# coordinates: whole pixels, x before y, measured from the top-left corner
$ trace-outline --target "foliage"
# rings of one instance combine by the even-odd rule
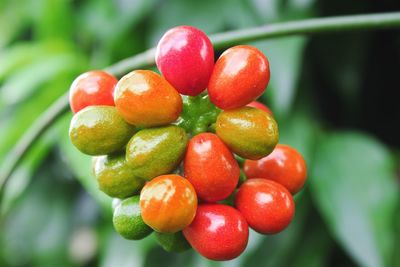
[[[11,179],[3,200],[0,223],[0,266],[182,266],[395,266],[400,264],[400,228],[399,181],[396,177],[400,130],[386,125],[397,125],[400,111],[390,87],[397,88],[400,57],[398,50],[398,31],[388,31],[381,33],[351,33],[312,37],[287,37],[252,43],[268,55],[271,65],[271,83],[262,100],[272,108],[281,128],[281,142],[292,145],[305,155],[310,170],[307,189],[296,198],[297,212],[293,223],[287,230],[274,236],[264,237],[252,232],[247,252],[234,261],[218,263],[205,260],[192,251],[176,254],[165,253],[156,243],[153,235],[143,242],[125,241],[116,235],[111,222],[111,200],[98,190],[96,182],[90,172],[90,160],[72,147],[67,134],[71,113],[64,117],[37,142]],[[363,1],[343,1],[290,0],[286,1],[232,0],[215,1],[157,0],[88,0],[2,0],[0,5],[0,125],[2,136],[0,144],[0,162],[5,162],[9,151],[30,125],[54,100],[65,92],[76,75],[87,69],[98,69],[154,46],[164,31],[173,26],[184,24],[196,26],[209,33],[311,17],[372,11],[387,11],[397,8],[395,1]]]

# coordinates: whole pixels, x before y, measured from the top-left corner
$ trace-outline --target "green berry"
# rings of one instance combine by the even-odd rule
[[[146,180],[150,180],[155,177],[172,172],[179,164],[183,157],[187,145],[188,139],[185,130],[177,126],[169,126],[144,129],[136,133],[129,142],[126,149],[126,157],[127,161],[134,171],[135,175]]]
[[[191,248],[191,246],[183,235],[181,231],[172,234],[168,233],[161,233],[155,232],[157,241],[163,248],[165,250],[169,252],[182,252]]]
[[[139,201],[139,196],[134,196],[124,200],[115,208],[113,216],[113,222],[115,230],[123,237],[127,239],[134,240],[138,240],[142,239],[151,234],[153,230],[149,226],[145,224],[141,216],[141,213]]]
[[[278,125],[272,116],[264,111],[250,107],[244,107],[236,109],[230,110],[225,110],[219,114],[216,124],[216,133],[230,149],[233,152],[241,157],[252,160],[263,158],[272,152],[279,140],[279,136]]]
[[[145,181],[135,175],[131,167],[127,163],[125,158],[125,154],[122,153],[117,155],[110,155],[95,157],[92,162],[93,166],[92,168],[95,176],[98,182],[100,190],[112,197],[122,199],[133,195],[139,193],[141,189],[144,185]]]
[[[69,130],[69,134],[72,144],[83,153],[90,155],[103,155],[110,154],[122,149],[129,140],[135,131],[135,127],[125,122],[117,113],[116,109],[111,106],[90,106],[83,109],[74,115],[71,122]]]

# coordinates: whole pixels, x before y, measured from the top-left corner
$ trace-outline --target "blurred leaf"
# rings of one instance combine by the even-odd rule
[[[48,152],[53,145],[57,140],[55,136],[55,131],[54,127],[49,131],[36,143],[26,156],[26,157],[19,165],[10,178],[5,190],[4,195],[1,202],[1,206],[0,215],[3,215],[7,213],[14,203],[23,193],[32,179],[32,175],[43,160],[48,154]]]
[[[149,46],[155,46],[165,31],[173,27],[181,25],[188,25],[197,27],[207,33],[207,34],[216,32],[222,30],[224,27],[224,13],[226,15],[225,0],[219,1],[208,0],[198,1],[174,0],[168,0],[161,3],[155,11],[153,15],[153,18],[150,22],[151,29],[149,36]],[[235,14],[230,14],[230,16],[235,17]]]
[[[308,228],[310,230],[304,236],[302,241],[298,248],[292,257],[290,257],[290,263],[286,266],[297,267],[324,267],[328,265],[331,250],[333,246],[333,242],[331,238],[324,227],[323,228],[319,220],[317,223]]]
[[[23,0],[2,0],[0,3],[0,29],[2,29],[0,36],[0,49],[12,41],[24,28],[28,24],[29,20],[27,16],[27,10]]]
[[[45,40],[47,41],[31,42],[20,42],[13,45],[4,50],[0,51],[0,57],[1,61],[0,68],[0,81],[4,80],[17,71],[21,68],[27,67],[34,62],[39,63],[44,57],[55,56],[63,53],[76,54],[76,49],[68,43],[63,41],[55,40]],[[81,64],[81,61],[76,62]]]
[[[319,131],[319,129],[312,115],[299,109],[297,109],[292,112],[288,118],[281,121],[278,121],[279,127],[280,138],[279,143],[290,145],[300,152],[305,159],[308,166],[312,166],[314,157],[314,151],[317,144],[317,138]]]
[[[360,265],[375,267],[386,266],[393,248],[394,239],[392,222],[396,204],[398,200],[398,187],[395,182],[393,161],[391,156],[385,147],[375,140],[360,133],[348,132],[346,133],[336,133],[328,136],[318,145],[315,157],[315,161],[311,169],[310,185],[316,204],[330,229],[338,241],[343,247]]]
[[[17,141],[38,116],[47,108],[51,105],[51,103],[65,91],[69,87],[72,80],[76,75],[76,70],[71,69],[71,73],[66,74],[64,73],[55,77],[45,85],[43,85],[29,100],[31,101],[25,101],[15,106],[7,106],[7,110],[0,115],[0,128],[8,130],[4,131],[2,137],[2,142],[0,142],[0,164],[2,159],[11,148],[15,145]]]
[[[257,42],[253,44],[264,52],[270,63],[271,78],[270,83],[266,92],[262,97],[263,101],[267,98],[271,100],[267,103],[270,103],[275,115],[279,117],[286,117],[290,111],[296,94],[297,84],[301,69],[303,56],[303,53],[307,39],[304,37],[298,37],[293,37],[278,38],[274,40]]]
[[[276,21],[279,18],[280,4],[283,1],[277,0],[272,0],[268,1],[260,0],[251,0],[250,2],[252,3],[255,14],[256,13],[258,20],[262,23],[268,23],[272,21]]]
[[[73,24],[74,21],[70,19],[74,16],[71,3],[71,0],[31,0],[29,4],[27,5],[30,11],[33,21],[33,25],[34,37],[38,39],[46,39],[50,38],[54,40],[57,39],[65,40],[66,39],[71,39],[72,36]]]
[[[63,182],[55,182],[58,178],[54,177],[55,173],[42,165],[41,171],[35,173],[37,176],[34,182],[18,204],[5,219],[1,225],[2,236],[0,235],[1,258],[5,260],[8,266],[54,266],[63,261],[63,266],[69,266],[66,253],[66,246],[69,236],[70,229],[68,225],[70,220],[70,215],[72,204],[70,200],[72,195],[70,184]]]
[[[150,250],[157,245],[153,235],[151,235],[142,240],[137,241],[129,240],[124,239],[116,233],[114,229],[110,227],[106,230],[103,251],[99,266],[104,267],[112,266],[125,267],[136,267],[143,266],[146,253]]]
[[[14,104],[28,97],[37,89],[42,85],[53,79],[62,73],[70,73],[79,67],[77,64],[77,58],[71,54],[57,54],[59,55],[47,57],[43,56],[40,61],[32,63],[26,67],[22,68],[8,79],[3,85],[1,89],[2,101],[10,105]]]
[[[72,144],[69,138],[68,131],[70,121],[72,116],[70,114],[63,119],[62,124],[63,124],[62,131],[60,135],[59,145],[62,151],[63,159],[70,168],[74,173],[76,177],[83,186],[87,192],[91,195],[102,208],[105,213],[109,217],[111,217],[111,204],[112,200],[106,194],[99,190],[98,185],[96,179],[93,175],[91,169],[91,157],[82,153],[75,148]]]

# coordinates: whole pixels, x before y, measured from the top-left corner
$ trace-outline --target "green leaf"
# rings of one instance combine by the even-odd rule
[[[25,191],[31,180],[33,174],[37,168],[43,160],[47,155],[50,149],[56,141],[54,127],[44,135],[31,149],[26,156],[26,157],[19,165],[10,178],[7,184],[1,204],[0,214],[3,215],[7,213],[13,205]]]
[[[363,134],[352,132],[341,132],[328,135],[317,147],[315,161],[311,169],[310,187],[316,204],[325,221],[337,240],[355,261],[362,266],[374,267],[387,266],[388,261],[394,245],[393,227],[392,223],[399,192],[395,179],[394,162],[387,148],[374,139]]]
[[[279,117],[286,117],[290,111],[295,97],[296,96],[297,84],[301,68],[305,45],[307,40],[305,37],[296,37],[288,37],[280,38],[268,41],[255,42],[254,45],[260,49],[267,57],[270,63],[271,79],[265,94],[262,96],[262,100],[271,104],[271,107],[275,115]]]
[[[140,266],[144,266],[144,262],[145,256],[149,251],[157,245],[157,244],[153,235],[151,235],[139,241],[127,240],[118,235],[112,227],[108,227],[103,236],[104,239],[102,251],[103,250],[98,266],[104,267],[113,266],[125,267]]]
[[[215,1],[211,0],[197,1],[175,0],[163,1],[153,15],[153,19],[149,23],[151,28],[150,29],[149,44],[152,46],[156,45],[164,32],[173,27],[181,25],[188,25],[197,27],[207,33],[213,33],[223,29],[224,27],[224,17],[223,15],[225,11],[224,2],[226,1]]]
[[[1,90],[2,101],[6,102],[8,105],[12,105],[23,100],[33,94],[35,90],[40,89],[41,86],[51,80],[63,73],[71,73],[71,70],[77,69],[77,58],[71,54],[58,54],[60,55],[50,57],[42,56],[41,60],[33,63],[24,68],[20,69],[7,80],[2,87]]]
[[[36,266],[55,266],[59,262],[63,262],[63,266],[69,266],[67,259],[67,246],[70,235],[70,229],[69,224],[71,221],[73,207],[73,203],[72,199],[76,196],[73,192],[73,185],[64,180],[60,179],[56,169],[50,170],[47,165],[42,165],[40,171],[36,172],[37,176],[35,182],[31,184],[30,190],[25,191],[20,201],[11,210],[0,226],[1,235],[0,236],[0,258],[2,258],[8,263],[4,266],[21,266],[25,265]],[[54,164],[54,161],[49,160],[49,164]]]

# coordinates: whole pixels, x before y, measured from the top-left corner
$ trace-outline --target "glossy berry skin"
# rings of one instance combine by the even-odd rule
[[[123,199],[134,195],[139,193],[141,189],[144,185],[145,181],[138,177],[131,168],[126,161],[124,153],[119,154],[115,154],[94,157],[92,161],[92,167],[93,173],[97,180],[99,187],[99,189],[111,197]]]
[[[247,223],[243,215],[235,209],[229,206],[221,204],[200,204],[198,207],[195,218],[189,226],[183,230],[183,234],[194,249],[203,256],[212,260],[230,260],[239,256],[245,249],[247,245],[249,232]]]
[[[135,196],[122,200],[115,208],[113,214],[113,224],[116,231],[123,237],[130,240],[139,240],[144,238],[153,232],[153,231],[149,226],[145,224],[141,216],[141,212],[139,202],[139,196]]]
[[[289,225],[294,215],[295,209],[295,204],[292,196],[286,188],[279,184],[273,181],[264,179],[249,179],[240,186],[235,198],[235,206],[243,215],[251,228],[260,233],[265,234],[272,234],[280,232]]]
[[[246,106],[251,107],[253,107],[264,111],[270,115],[273,116],[273,114],[271,110],[265,105],[263,103],[256,101],[254,101],[250,103]]]
[[[172,172],[179,164],[181,162],[185,152],[188,141],[187,135],[184,129],[173,125],[158,127],[144,129],[136,133],[129,142],[126,148],[126,159],[128,163],[132,168],[135,175],[145,180],[150,180],[155,177]]]
[[[166,79],[180,94],[194,96],[200,94],[206,88],[214,66],[214,51],[211,42],[205,33],[200,30],[190,26],[180,26],[171,29],[164,34],[157,46],[155,59],[158,68]]]
[[[189,142],[184,161],[184,175],[191,183],[195,189],[198,197],[207,202],[215,202],[227,198],[234,190],[238,183],[240,173],[240,169],[238,164],[229,150],[216,134],[209,133],[201,133],[192,138]]]
[[[238,109],[230,110],[226,110],[220,113],[216,122],[216,133],[229,148],[233,152],[241,157],[248,159],[259,159],[266,156],[272,152],[279,140],[279,132],[277,123],[272,116],[262,110],[250,107],[244,107]]]
[[[197,198],[195,190],[189,181],[178,175],[169,174],[156,177],[145,185],[140,194],[140,205],[144,222],[156,231],[163,233],[174,233],[180,231],[191,223],[195,215],[197,206]]]
[[[74,115],[71,121],[69,131],[70,139],[74,146],[80,150],[83,153],[90,155],[102,155],[109,154],[122,150],[136,130],[134,126],[129,124],[120,116],[118,114],[114,106],[88,106]]]
[[[216,63],[208,85],[208,91],[211,101],[218,107],[222,109],[232,109],[242,107],[248,104],[260,96],[265,90],[269,82],[270,76],[269,62],[262,52],[254,47],[246,45],[239,45],[228,49],[219,58]]]
[[[77,77],[72,84],[69,91],[69,99],[71,110],[76,113],[84,108],[88,106],[101,105],[114,106],[114,101],[113,97],[114,89],[118,81],[114,76],[103,71],[97,70],[95,71],[90,71],[82,74]]]
[[[136,70],[122,77],[116,86],[114,95],[115,105],[120,115],[129,123],[138,126],[150,127],[164,125],[168,124],[176,120],[179,116],[182,110],[182,101],[181,97],[175,89],[162,77],[153,71],[147,70]]]
[[[283,185],[293,194],[294,194],[301,190],[307,178],[307,169],[305,160],[298,151],[288,145],[278,144],[270,155],[256,161],[250,160],[246,160],[244,164],[244,169],[245,173],[248,178],[263,178],[275,181]]]

